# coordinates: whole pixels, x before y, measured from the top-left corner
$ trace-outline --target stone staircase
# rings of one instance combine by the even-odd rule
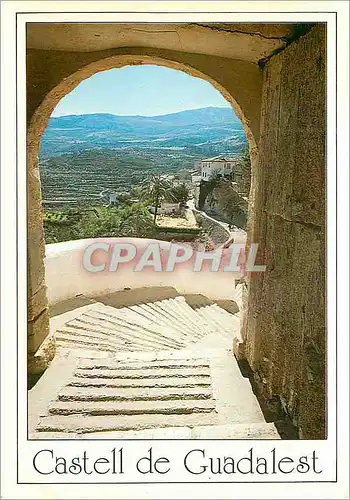
[[[266,423],[259,405],[252,391],[249,380],[243,377],[231,350],[234,335],[239,336],[239,318],[206,298],[200,297],[194,303],[182,296],[114,307],[98,300],[51,318],[51,328],[57,343],[57,354],[49,368],[29,393],[30,416],[29,420],[30,438],[36,439],[53,438],[169,438],[264,439],[280,439],[274,424]]]

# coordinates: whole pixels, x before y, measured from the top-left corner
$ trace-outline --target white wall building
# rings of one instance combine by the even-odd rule
[[[237,159],[220,156],[216,156],[216,157],[204,159],[201,162],[201,180],[205,181],[209,181],[218,174],[222,175],[224,177],[230,177],[231,175],[232,180],[236,182],[241,180],[242,177],[240,168]]]

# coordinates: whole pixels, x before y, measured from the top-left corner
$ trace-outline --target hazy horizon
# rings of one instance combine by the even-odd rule
[[[122,68],[99,72],[82,82],[59,102],[51,116],[56,118],[72,115],[100,114],[104,113],[119,116],[137,116],[152,117],[212,107],[217,108],[230,108],[231,106],[218,91],[208,82],[199,78],[193,77],[184,72],[159,66],[147,65],[127,66]]]
[[[164,113],[152,115],[144,115],[138,114],[134,115],[126,114],[119,114],[107,112],[102,112],[80,113],[73,113],[58,115],[54,115],[52,114],[51,118],[57,118],[73,116],[87,116],[91,115],[102,114],[121,117],[143,117],[148,118],[165,116],[179,113],[189,111],[195,111],[212,108],[213,109],[228,109],[232,106],[228,105],[229,106],[210,106],[195,108],[191,108],[178,111],[170,113]],[[234,113],[233,108],[232,111]]]

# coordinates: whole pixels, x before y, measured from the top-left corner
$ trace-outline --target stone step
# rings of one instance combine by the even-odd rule
[[[206,387],[192,388],[194,387],[178,388],[147,388],[143,387],[133,388],[120,388],[106,387],[102,388],[90,387],[81,388],[71,387],[65,387],[58,395],[58,401],[126,401],[130,400],[134,401],[169,400],[208,399],[212,397],[212,392],[210,388]]]
[[[149,333],[144,331],[139,327],[133,329],[120,327],[119,325],[114,325],[107,320],[103,319],[91,318],[86,315],[84,315],[69,323],[69,327],[84,331],[94,332],[95,335],[101,337],[105,336],[107,338],[118,340],[138,346],[152,346],[152,348],[158,349],[167,348],[167,347],[176,349],[184,346],[185,345],[171,340],[154,335],[154,336],[149,335]]]
[[[209,368],[209,359],[194,358],[192,359],[173,359],[175,360],[168,359],[164,360],[142,361],[123,360],[118,361],[111,359],[107,360],[93,359],[79,360],[78,367],[82,369],[124,369],[135,370],[151,368],[165,368],[178,369],[192,367]]]
[[[194,400],[165,400],[145,401],[141,400],[129,401],[70,401],[60,401],[52,403],[49,408],[50,415],[70,415],[74,414],[101,415],[105,416],[110,415],[132,415],[161,414],[165,415],[180,414],[206,413],[215,411],[215,401],[206,399]]]
[[[79,356],[79,349],[114,354],[134,351],[143,352],[189,349],[194,349],[197,343],[202,344],[206,337],[216,335],[221,338],[220,343],[233,340],[234,332],[237,326],[235,317],[215,304],[207,301],[195,310],[188,304],[183,296],[172,298],[130,306],[126,306],[118,309],[101,303],[96,303],[79,309],[76,317],[71,313],[63,315],[68,321],[60,324],[59,318],[55,318],[55,322],[58,326],[55,333],[57,340],[58,347],[67,350],[74,350],[74,355]],[[214,346],[215,342],[214,336],[209,343]]]
[[[154,317],[155,321],[158,321],[164,326],[172,325],[170,326],[177,331],[179,335],[183,342],[188,343],[188,339],[195,339],[200,338],[200,334],[197,332],[192,330],[190,325],[186,324],[183,317],[177,316],[175,312],[169,313],[164,301],[158,303],[144,304],[141,306],[143,309],[147,308],[147,312]]]
[[[241,328],[239,316],[236,314],[232,314],[228,312],[224,309],[220,307],[216,304],[214,304],[213,308],[217,313],[217,322],[220,319],[221,322],[227,326],[226,331],[231,341],[235,338],[237,339],[241,339],[240,328]]]
[[[94,348],[94,349],[108,352],[112,353],[123,352],[130,352],[134,350],[139,350],[141,346],[134,346],[127,344],[123,344],[118,342],[108,341],[103,341],[98,339],[91,336],[87,336],[68,332],[57,332],[56,337],[56,342],[59,346],[62,345],[66,346],[69,345],[76,348],[79,347],[85,349]],[[142,349],[146,352],[150,352],[155,350],[151,347],[147,346],[143,346]]]
[[[211,310],[213,311],[217,314],[216,318],[222,322],[222,323],[227,325],[230,329],[231,327],[236,325],[239,324],[239,319],[234,315],[229,313],[224,309],[220,307],[216,304],[215,303],[211,306]]]
[[[77,328],[69,326],[65,326],[55,332],[55,336],[58,343],[64,342],[68,342],[91,349],[93,347],[99,350],[107,350],[112,352],[125,351],[153,351],[167,349],[178,349],[179,347],[170,346],[165,343],[156,342],[152,343],[147,341],[137,341],[125,340],[117,335],[106,335],[100,331],[88,330],[81,328]]]
[[[239,319],[208,299],[198,300],[194,297],[177,296],[118,308],[100,303],[91,304],[55,318],[53,322],[62,368],[71,361],[69,374],[63,377],[64,382],[55,384],[55,391],[42,407],[30,429],[37,436],[67,436],[96,438],[105,436],[117,439],[130,436],[142,439],[152,436],[164,439],[169,435],[185,439],[279,439],[273,424],[266,424],[248,380],[243,378],[230,349]]]
[[[274,424],[272,423],[241,423],[229,425],[209,425],[190,427],[173,427],[123,431],[117,431],[93,432],[81,436],[90,439],[106,439],[110,440],[135,439],[219,439],[229,439],[233,440],[244,439],[250,440],[259,439],[277,440],[281,439]],[[63,434],[63,438],[67,438],[68,434]],[[77,437],[77,435],[72,436]]]
[[[265,422],[263,423],[239,423],[231,425],[201,426],[196,427],[191,430],[191,439],[236,439],[281,439],[274,424]]]
[[[204,318],[199,317],[195,310],[188,304],[183,296],[177,296],[179,297],[172,298],[167,301],[171,306],[172,309],[176,312],[178,316],[185,319],[187,324],[191,325],[194,331],[200,332],[199,337],[200,339],[204,334],[206,335],[212,333],[212,330],[209,324],[205,320]]]
[[[179,319],[175,317],[171,312],[169,312],[166,306],[166,300],[158,301],[150,303],[143,303],[135,307],[140,307],[144,313],[146,317],[155,319],[155,321],[160,320],[158,321],[168,323],[172,324],[175,320],[177,324]],[[179,334],[183,335],[183,331],[181,329]],[[130,309],[136,306],[129,306]]]
[[[173,299],[169,299],[172,303],[174,308],[176,309],[179,316],[183,316],[187,318],[190,323],[196,328],[200,328],[202,332],[203,332],[207,335],[213,332],[210,326],[205,320],[205,319],[200,317],[193,308],[188,305],[184,297],[180,296]]]
[[[217,415],[214,411],[209,413],[171,414],[162,414],[114,415],[98,415],[94,416],[77,414],[68,416],[54,415],[47,416],[42,418],[39,423],[36,430],[40,432],[65,432],[82,433],[106,431],[137,430],[150,428],[185,427],[192,427],[200,425],[215,425],[217,422]]]
[[[75,377],[104,378],[136,379],[150,379],[167,378],[171,377],[176,378],[182,378],[198,376],[202,377],[205,376],[210,376],[210,367],[190,366],[183,368],[163,368],[159,369],[155,368],[147,368],[138,370],[113,368],[105,369],[88,369],[78,368],[75,373]]]
[[[90,348],[78,347],[74,344],[62,342],[58,342],[56,341],[57,353],[61,356],[65,357],[72,356],[76,358],[89,358],[93,359],[100,358],[102,359],[114,357],[118,354],[124,353],[128,353],[132,354],[137,351],[127,351],[129,350],[122,351],[120,350],[117,354],[113,351],[101,351],[95,350]],[[151,352],[150,350],[146,352]]]
[[[86,439],[112,440],[135,439],[141,440],[156,439],[211,439],[220,440],[224,439],[237,440],[281,440],[274,423],[239,423],[241,424],[223,425],[206,425],[191,427],[165,427],[147,428],[140,430],[115,430],[95,432],[87,432],[79,434],[72,432],[36,432],[29,435],[30,439],[77,439],[81,438]]]
[[[81,337],[77,336],[70,335],[66,335],[59,333],[56,337],[56,345],[59,349],[60,346],[66,347],[70,346],[75,348],[80,347],[84,349],[88,349],[93,345],[96,350],[106,351],[112,353],[116,351],[116,349],[112,347],[108,344],[99,342],[91,342],[86,340],[82,340]],[[120,347],[119,350],[123,350],[127,351],[131,349]]]
[[[57,340],[61,338],[66,339],[71,338],[75,340],[78,338],[83,341],[89,342],[95,345],[112,347],[116,350],[124,347],[133,348],[140,350],[144,348],[153,350],[154,346],[147,343],[137,342],[135,343],[118,335],[106,334],[102,329],[98,330],[83,328],[80,326],[69,326],[67,325],[56,331],[55,336]]]
[[[168,330],[170,334],[177,338],[186,345],[187,344],[196,341],[192,334],[191,336],[186,326],[181,324],[180,318],[178,318],[178,321],[169,319],[158,313],[158,314],[150,307],[146,305],[142,304],[128,307],[128,309],[141,316],[143,316],[153,322],[153,324],[157,324]]]
[[[137,332],[150,339],[158,341],[175,348],[186,345],[183,340],[184,339],[184,335],[178,331],[173,329],[172,325],[157,324],[154,320],[153,323],[143,323],[142,316],[131,309],[127,311],[123,311],[123,315],[122,319],[119,315],[120,310],[116,310],[116,313],[104,310],[93,311],[89,312],[89,317],[95,317],[108,323],[106,324],[114,325],[117,329],[121,326],[126,330],[133,332]]]
[[[197,324],[193,324],[188,317],[184,312],[187,308],[191,309],[187,304],[183,307],[182,314],[179,314],[179,310],[177,306],[177,301],[169,299],[153,303],[148,305],[151,309],[158,311],[165,317],[167,322],[174,323],[179,326],[180,330],[181,330],[193,338],[201,338],[205,332],[202,327],[202,325],[197,322]]]
[[[113,315],[110,310],[101,310],[100,308],[88,312],[78,319],[84,319],[96,324],[105,324],[106,328],[114,329],[114,331],[119,331],[126,334],[135,335],[140,338],[170,346],[176,348],[185,345],[179,340],[179,336],[170,335],[172,333],[167,334],[167,331],[162,327],[154,325],[143,325],[141,320],[132,315],[134,314],[125,315],[121,318],[117,313]]]
[[[220,335],[230,336],[233,340],[233,332],[226,323],[221,316],[217,313],[216,308],[212,305],[206,306],[196,309],[196,313],[201,317],[205,319],[210,325],[213,331],[215,331]]]
[[[69,386],[76,387],[104,387],[127,388],[164,388],[207,387],[211,387],[211,379],[209,375],[204,376],[190,376],[183,378],[159,378],[137,379],[99,378],[87,378],[89,377],[81,378],[75,377],[71,379]]]
[[[177,298],[172,298],[155,303],[161,308],[169,315],[179,324],[184,327],[187,331],[196,337],[201,338],[205,334],[209,333],[209,331],[206,331],[206,327],[205,323],[196,318],[196,321],[193,321],[192,316],[194,312],[192,308],[188,305],[183,297],[175,297]]]

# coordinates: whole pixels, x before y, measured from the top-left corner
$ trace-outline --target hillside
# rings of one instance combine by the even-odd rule
[[[43,192],[43,198],[47,201],[61,199],[68,202],[73,199],[86,200],[97,198],[100,191],[107,187],[119,190],[126,190],[142,181],[147,174],[154,172],[173,173],[192,168],[201,158],[218,154],[237,155],[245,143],[245,134],[241,123],[231,108],[215,108],[211,107],[152,117],[136,116],[120,116],[109,114],[74,115],[51,118],[41,140],[40,164]]]

